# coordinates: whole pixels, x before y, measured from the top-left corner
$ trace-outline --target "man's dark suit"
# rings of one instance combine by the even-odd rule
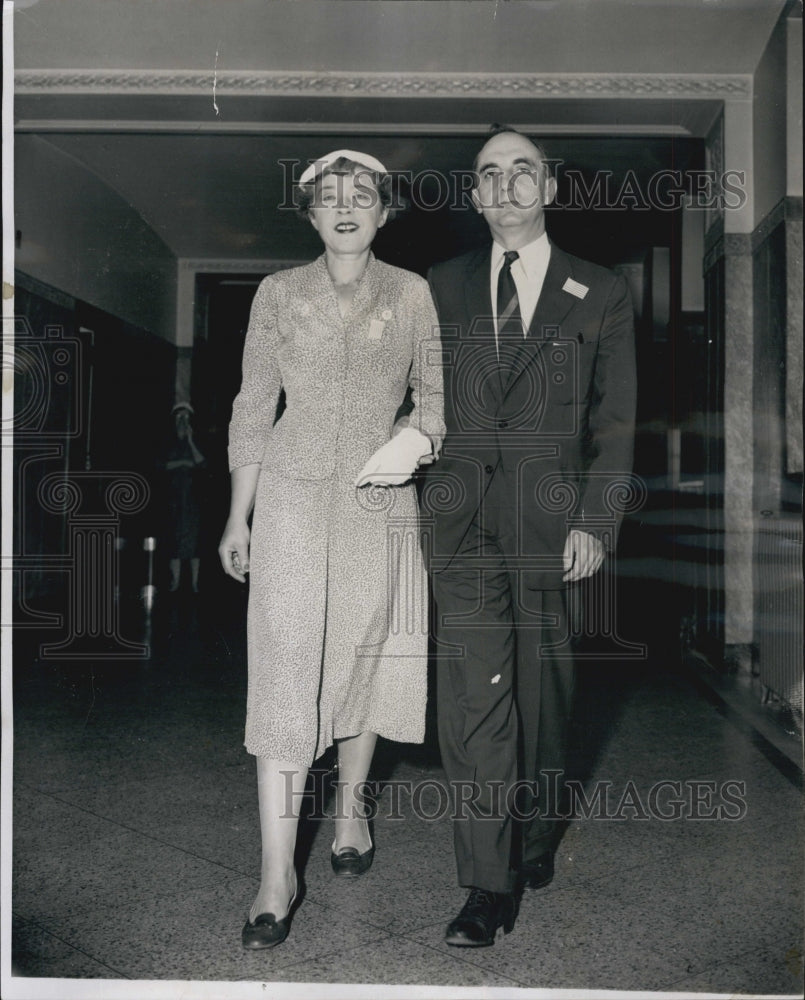
[[[454,827],[459,883],[499,892],[511,890],[511,818],[505,806],[505,792],[519,777],[534,781],[543,769],[562,770],[574,672],[568,637],[562,555],[570,527],[581,528],[614,545],[612,485],[631,471],[635,400],[633,312],[625,280],[603,268],[571,256],[552,246],[548,269],[526,339],[501,346],[503,360],[514,359],[501,369],[495,344],[490,289],[490,246],[433,267],[429,279],[441,325],[447,434],[441,458],[428,473],[422,493],[423,525],[432,532],[430,559],[437,620],[439,734],[444,767],[468,804]],[[525,826],[522,857],[525,862],[552,848],[553,824],[538,818]]]

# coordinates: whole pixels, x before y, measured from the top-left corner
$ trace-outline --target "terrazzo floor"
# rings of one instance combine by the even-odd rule
[[[379,783],[375,865],[365,877],[345,884],[330,871],[331,820],[311,816],[303,824],[298,857],[306,891],[286,943],[269,952],[243,953],[239,934],[260,873],[254,760],[241,748],[246,678],[240,612],[224,615],[187,597],[155,612],[150,661],[80,663],[41,661],[23,636],[16,648],[13,781],[12,978],[6,982],[7,996],[66,996],[64,980],[76,996],[110,996],[127,981],[149,981],[149,998],[168,980],[207,984],[206,996],[234,996],[237,984],[254,984],[254,995],[283,997],[283,984],[313,984],[305,996],[323,996],[322,984],[378,984],[421,985],[418,997],[445,986],[445,996],[471,995],[519,996],[522,990],[597,990],[802,996],[803,899],[801,782],[796,768],[678,667],[651,661],[588,664],[581,667],[571,766],[592,805],[565,828],[552,885],[523,899],[514,931],[486,949],[456,950],[443,944],[444,927],[463,903],[465,891],[456,886],[450,826],[431,717],[424,747],[380,746],[372,773]],[[358,996],[346,987],[336,995]]]

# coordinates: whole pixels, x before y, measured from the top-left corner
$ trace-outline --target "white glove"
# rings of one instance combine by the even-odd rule
[[[355,486],[378,485],[400,485],[408,481],[416,470],[419,460],[433,451],[430,439],[414,428],[406,427],[373,454],[362,469],[355,481]]]

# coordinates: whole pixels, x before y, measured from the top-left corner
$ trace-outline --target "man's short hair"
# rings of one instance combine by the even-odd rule
[[[546,171],[546,176],[553,176],[552,162],[547,155],[545,147],[541,140],[535,140],[514,127],[503,124],[493,123],[490,127],[483,144],[474,158],[472,169],[474,176],[474,183],[477,187],[478,179],[477,170],[481,151],[492,138],[500,134],[511,133],[522,136],[535,148]]]

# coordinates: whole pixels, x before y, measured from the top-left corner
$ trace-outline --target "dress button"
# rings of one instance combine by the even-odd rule
[[[500,429],[504,429],[508,427],[508,421],[504,420],[500,420],[502,421],[499,421],[498,426]]]
[[[485,472],[490,475],[494,472],[494,466],[487,464],[485,467]]]

